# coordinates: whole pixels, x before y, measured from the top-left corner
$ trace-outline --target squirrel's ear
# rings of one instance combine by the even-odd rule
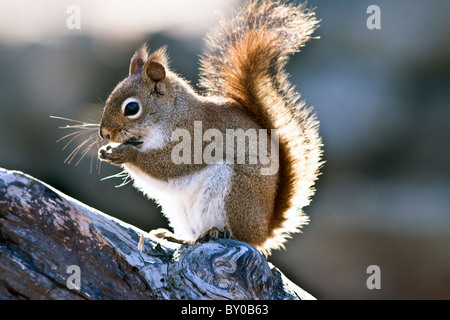
[[[137,73],[141,73],[145,62],[146,61],[148,56],[147,46],[148,45],[144,44],[136,51],[131,59],[129,70],[129,75],[131,75]]]
[[[143,67],[142,77],[144,81],[150,80],[155,82],[159,82],[165,79],[166,75],[166,69],[168,62],[166,51],[166,47],[162,47],[150,55],[145,63]]]
[[[148,77],[150,79],[153,81],[158,82],[164,79],[166,75],[166,74],[164,66],[157,62],[153,61],[149,61],[149,62],[145,64],[145,73]]]

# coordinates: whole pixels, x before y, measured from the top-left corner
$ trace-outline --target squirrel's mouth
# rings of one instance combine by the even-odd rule
[[[142,141],[138,141],[132,138],[132,139],[129,140],[124,143],[125,144],[127,144],[135,146],[141,145],[144,142]]]

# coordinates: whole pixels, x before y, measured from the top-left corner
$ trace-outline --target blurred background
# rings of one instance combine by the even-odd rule
[[[311,223],[288,243],[286,250],[274,253],[269,259],[296,284],[320,299],[450,299],[450,36],[450,1],[436,0],[362,1],[327,1],[309,0],[308,7],[314,8],[321,25],[314,35],[321,38],[312,40],[288,64],[291,79],[307,104],[314,107],[320,121],[326,162],[312,204],[304,210],[311,217]],[[123,182],[117,178],[100,181],[105,177],[118,173],[121,169],[103,163],[100,171],[96,168],[95,149],[76,165],[79,155],[69,164],[63,162],[83,139],[77,140],[64,151],[65,142],[55,142],[69,132],[57,128],[69,123],[49,117],[58,116],[87,121],[99,121],[105,100],[116,84],[128,74],[129,59],[136,48],[146,41],[153,50],[167,44],[172,68],[196,85],[198,78],[198,55],[202,53],[204,35],[216,25],[221,15],[227,16],[239,7],[240,0],[94,1],[83,0],[57,1],[2,1],[0,5],[0,167],[23,171],[108,214],[146,230],[168,225],[153,203],[135,190],[130,184],[116,189]],[[369,265],[378,265],[381,271],[381,289],[369,290],[366,285]],[[381,9],[380,29],[369,29],[366,24],[370,16],[365,10],[374,3]],[[71,5],[76,5],[80,13],[80,29],[73,29]]]

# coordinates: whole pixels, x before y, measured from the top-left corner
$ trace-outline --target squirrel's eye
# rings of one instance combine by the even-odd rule
[[[122,114],[130,119],[137,119],[141,114],[143,110],[142,109],[140,102],[137,98],[134,97],[130,97],[123,101],[121,107]]]
[[[138,103],[136,102],[131,102],[127,104],[124,109],[124,115],[128,117],[137,115],[140,110],[140,107]]]

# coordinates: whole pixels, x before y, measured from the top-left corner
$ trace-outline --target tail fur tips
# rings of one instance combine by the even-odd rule
[[[314,193],[313,185],[319,173],[321,163],[321,141],[318,131],[318,121],[308,108],[299,99],[299,95],[289,81],[288,76],[284,69],[290,55],[298,51],[310,38],[318,23],[313,12],[307,10],[304,5],[287,4],[284,0],[267,0],[265,1],[251,1],[229,21],[223,21],[218,29],[207,37],[205,53],[201,59],[200,86],[206,89],[207,94],[224,98],[235,103],[240,107],[252,113],[260,124],[266,129],[278,129],[280,162],[279,179],[274,211],[269,227],[271,238],[264,246],[263,251],[269,252],[273,249],[280,247],[290,234],[299,231],[300,227],[308,222],[308,218],[303,215],[301,208],[309,204],[311,197]]]
[[[275,80],[273,85],[280,84],[278,78],[282,77],[280,73],[287,62],[289,56],[297,52],[310,38],[317,26],[318,21],[313,12],[306,9],[304,4],[298,5],[288,4],[282,0],[276,0],[258,1],[252,0],[234,16],[231,21],[223,20],[216,31],[208,35],[204,54],[200,62],[200,86],[206,89],[209,94],[217,96],[224,96],[240,103],[244,102],[239,95],[241,90],[237,93],[233,92],[238,88],[232,86],[238,78],[245,74],[250,74],[254,77],[260,73],[268,73]]]

